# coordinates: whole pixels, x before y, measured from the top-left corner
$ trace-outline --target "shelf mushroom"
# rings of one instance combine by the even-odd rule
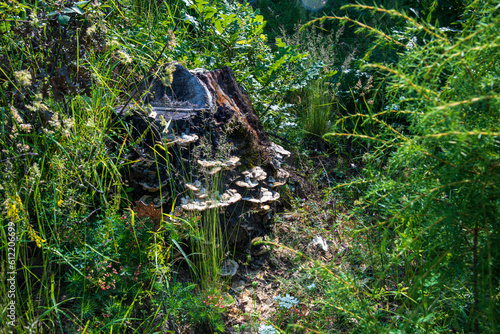
[[[243,188],[253,188],[259,185],[259,181],[260,181],[264,180],[267,176],[267,174],[262,168],[257,166],[257,167],[252,168],[251,170],[245,171],[241,173],[244,178],[244,180],[240,180],[235,182],[236,185]]]
[[[175,144],[177,144],[182,147],[186,147],[191,143],[195,142],[200,138],[195,134],[189,135],[185,133],[181,133],[181,135],[180,136],[176,136],[172,134],[167,134],[169,135],[165,136],[166,142],[166,146],[169,147]]]
[[[272,158],[272,162],[275,166],[279,168],[281,167],[281,163],[283,160],[291,155],[291,153],[279,145],[276,144],[272,142],[269,148],[271,152],[270,151]]]
[[[166,187],[168,184],[168,180],[166,180],[160,184],[159,182],[158,184],[158,180],[154,181],[147,181],[139,182],[138,184],[142,186],[143,189],[151,193],[159,191],[162,187]]]
[[[238,157],[233,157],[235,156],[231,157],[226,161],[217,161],[219,160],[214,161],[200,160],[197,161],[199,165],[203,167],[207,172],[210,176],[222,170],[229,170],[233,169],[242,163],[239,162],[240,158]]]
[[[237,191],[233,189],[229,189],[216,200],[208,198],[208,194],[205,193],[203,198],[191,199],[188,197],[181,198],[181,206],[184,210],[191,211],[195,210],[199,211],[203,211],[207,209],[219,208],[226,207],[239,201],[242,197]]]
[[[199,192],[201,189],[201,182],[197,180],[193,184],[187,183],[185,183],[186,187],[194,192]]]
[[[259,204],[269,202],[273,202],[279,199],[280,198],[280,194],[278,192],[274,192],[274,193],[266,188],[262,187],[260,191],[260,197],[258,198],[250,198],[252,197],[241,198],[244,200],[252,203]]]
[[[287,180],[289,177],[289,173],[283,169],[281,168],[280,168],[276,170],[274,177],[269,177],[268,180],[268,186],[272,188],[276,188],[286,184]]]
[[[199,180],[198,180],[193,183],[194,184],[186,183],[185,182],[186,187],[190,190],[193,191],[195,197],[199,199],[204,199],[208,197],[208,195],[206,189],[207,188],[204,188]]]
[[[270,147],[276,154],[278,159],[283,160],[281,159],[286,158],[290,156],[292,154],[279,145],[273,142],[272,141]]]
[[[152,204],[156,209],[160,208],[163,204],[167,203],[169,197],[165,196],[161,197],[162,196],[158,196],[154,198],[152,196],[148,195],[144,195],[137,201],[140,203],[145,206],[148,206]]]

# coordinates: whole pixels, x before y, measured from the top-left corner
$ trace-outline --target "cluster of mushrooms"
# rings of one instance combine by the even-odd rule
[[[220,195],[216,194],[210,194],[204,186],[201,181],[197,180],[192,183],[185,183],[186,188],[191,193],[181,198],[181,205],[182,209],[189,211],[195,210],[200,211],[216,208],[224,208],[241,200],[246,202],[251,205],[251,209],[262,214],[268,213],[271,209],[270,204],[280,198],[280,194],[276,191],[278,187],[284,185],[289,176],[288,172],[281,168],[281,161],[291,154],[279,146],[275,144],[270,147],[274,152],[273,156],[276,161],[271,162],[275,170],[273,175],[269,175],[262,168],[258,166],[242,172],[234,178],[230,184],[230,188]],[[213,161],[199,160],[197,161],[207,175],[212,175],[220,171],[231,171],[241,164],[238,157],[231,157],[226,161]]]

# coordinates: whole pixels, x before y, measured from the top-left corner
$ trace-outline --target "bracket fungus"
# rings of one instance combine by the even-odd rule
[[[292,153],[286,150],[281,146],[273,142],[271,142],[270,146],[272,151],[275,153],[277,158],[281,160],[290,156],[291,154]]]
[[[197,191],[198,193],[201,189],[201,182],[198,180],[193,183],[194,184],[186,183],[185,182],[186,187],[190,190],[191,190],[196,193]]]
[[[165,182],[159,183],[157,179],[156,181],[147,181],[139,182],[138,184],[142,186],[143,189],[151,193],[157,192],[158,191],[162,188],[166,187],[168,184],[168,180],[164,181]]]
[[[259,181],[265,180],[267,176],[267,174],[262,168],[257,166],[257,167],[252,168],[251,170],[245,171],[241,173],[244,179],[245,180],[240,180],[235,182],[236,185],[243,188],[254,188],[259,185]]]
[[[272,142],[271,143],[269,149],[271,153],[272,159],[271,159],[273,164],[278,168],[280,168],[283,160],[291,155],[291,152],[288,151],[279,145]]]
[[[233,204],[237,202],[242,199],[242,197],[236,190],[232,189],[228,189],[225,193],[220,196],[221,203],[227,203],[227,205]]]
[[[194,143],[195,142],[199,139],[198,135],[195,134],[189,135],[185,133],[181,133],[181,135],[177,137],[177,136],[170,134],[165,137],[166,141],[165,143],[167,147],[174,146],[172,145],[177,144],[182,147],[187,147],[190,143]]]
[[[203,211],[207,209],[226,207],[239,201],[242,197],[235,189],[230,189],[215,199],[208,198],[208,194],[204,193],[203,198],[192,199],[188,197],[181,198],[181,206],[184,210],[189,211]],[[202,188],[203,190],[206,188]]]
[[[264,180],[267,176],[267,173],[260,167],[258,166],[251,169],[252,170],[242,172],[242,175],[247,176],[248,176],[252,179],[259,181],[260,181]]]
[[[159,208],[164,204],[167,203],[169,198],[168,197],[164,197],[158,196],[154,198],[150,195],[143,195],[139,200],[140,203],[145,206],[150,206],[148,205],[153,204],[154,208],[158,209]]]
[[[204,199],[208,197],[208,195],[206,189],[207,188],[201,188],[200,191],[199,191],[194,195],[199,199]]]
[[[280,197],[280,193],[271,191],[266,188],[262,187],[260,191],[260,196],[259,198],[255,198],[249,197],[241,198],[245,201],[251,202],[252,203],[259,204],[269,202],[273,202],[279,199]]]
[[[235,156],[231,157],[226,161],[215,161],[199,160],[197,161],[199,165],[205,169],[209,175],[212,175],[222,170],[229,170],[233,169],[241,164],[240,161],[239,163],[240,159],[239,157],[233,157]]]
[[[203,201],[195,200],[191,200],[187,197],[183,197],[185,198],[181,198],[181,206],[184,210],[189,211],[203,211],[207,209],[208,209],[207,204],[207,202]]]
[[[233,260],[229,259],[225,259],[227,260],[224,260],[220,269],[219,274],[222,276],[231,276],[231,277],[235,275],[239,266],[237,262]]]
[[[269,213],[271,211],[271,207],[269,205],[265,204],[260,204],[254,209],[262,215]]]
[[[146,195],[142,196],[139,200],[139,202],[145,206],[147,206],[152,203],[153,199],[153,197],[149,195]]]
[[[243,188],[253,188],[259,185],[259,183],[257,182],[252,182],[251,178],[247,175],[246,177],[245,175],[244,181],[242,181],[240,180],[235,182],[236,185]]]
[[[187,183],[185,183],[186,186],[189,190],[193,191],[195,197],[199,199],[204,199],[208,197],[208,195],[206,189],[207,188],[202,187],[202,186],[201,182],[197,180],[193,184]]]
[[[278,168],[275,172],[274,177],[269,176],[268,181],[268,186],[272,188],[276,188],[285,185],[289,176],[290,176],[288,172],[281,168]]]

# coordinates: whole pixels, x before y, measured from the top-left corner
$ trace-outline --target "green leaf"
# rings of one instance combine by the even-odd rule
[[[208,1],[204,0],[195,0],[197,7],[197,8],[200,13],[203,12],[204,7],[208,4]]]
[[[279,47],[285,47],[287,46],[285,42],[283,42],[281,38],[277,38],[276,41],[276,45]]]
[[[78,14],[82,15],[85,13],[78,7],[74,6],[70,8],[64,8],[63,12],[67,14],[77,13]]]
[[[214,24],[216,29],[219,34],[222,34],[223,30],[222,24],[221,21],[215,21]]]
[[[71,9],[78,14],[83,15],[84,13],[79,7],[73,6]]]
[[[208,7],[203,11],[205,12],[204,17],[205,19],[209,19],[213,17],[217,12],[217,9],[213,7]]]
[[[70,17],[66,15],[59,15],[57,19],[60,24],[63,25],[67,25],[70,19]]]
[[[77,6],[82,6],[90,2],[91,1],[81,1],[74,4]]]
[[[47,16],[52,16],[61,14],[57,11],[53,11],[49,13],[48,12]]]

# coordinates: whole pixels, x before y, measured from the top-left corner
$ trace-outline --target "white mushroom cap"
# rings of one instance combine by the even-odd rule
[[[233,169],[237,166],[241,164],[239,161],[241,159],[238,157],[234,157],[234,156],[223,162],[221,161],[214,161],[198,160],[197,162],[203,167],[207,169],[208,174],[212,175],[222,170],[228,170]]]
[[[275,176],[278,179],[288,179],[290,175],[287,171],[281,168],[276,171]]]
[[[195,200],[191,202],[187,202],[186,204],[182,204],[181,207],[186,210],[191,211],[202,211],[206,209],[207,209],[207,203],[202,201]]]
[[[208,197],[208,195],[206,191],[206,188],[201,188],[195,195],[196,197],[200,199],[204,199]]]
[[[258,211],[262,214],[264,214],[270,211],[271,207],[268,205],[261,205],[258,207]]]
[[[272,191],[266,190],[261,193],[262,195],[261,200],[260,198],[261,203],[270,202],[277,200],[280,196],[277,192],[274,195]]]
[[[179,138],[185,142],[193,142],[197,140],[198,140],[199,137],[195,134],[189,135],[184,133],[183,132]]]
[[[231,169],[232,169],[242,164],[238,161],[240,161],[240,158],[238,157],[232,156],[234,157],[230,157],[225,163],[226,168]]]
[[[208,195],[205,188],[201,186],[201,182],[198,180],[193,183],[194,184],[186,183],[185,182],[186,187],[195,193],[195,196],[199,199],[204,199],[208,197]]]
[[[246,175],[244,181],[237,181],[236,184],[237,185],[244,188],[252,188],[256,187],[259,183],[258,182],[252,183],[251,179],[249,175]]]
[[[203,167],[206,168],[210,168],[217,167],[221,165],[221,162],[219,161],[213,161],[201,160],[196,161]]]
[[[188,189],[193,191],[196,192],[200,191],[199,185],[196,185],[196,181],[194,184],[186,183],[185,184]]]
[[[242,174],[244,177],[244,181],[237,181],[236,183],[239,187],[248,188],[253,188],[257,186],[259,184],[258,181],[262,181],[266,178],[267,174],[262,168],[257,166],[258,167],[255,167],[250,170],[242,172]]]
[[[237,191],[233,189],[228,189],[224,194],[220,196],[222,201],[226,203],[231,204],[238,202],[242,197]]]
[[[261,188],[260,194],[260,198],[243,198],[243,200],[248,201],[252,203],[258,204],[267,202],[271,202],[275,201],[279,199],[280,195],[279,193],[270,191],[266,188]]]
[[[272,188],[276,188],[282,186],[286,184],[286,181],[275,181],[277,182],[273,182],[272,185],[270,182],[269,186]]]
[[[204,194],[204,196],[197,199],[190,200],[189,198],[181,198],[181,207],[186,210],[190,211],[193,210],[202,211],[208,209],[218,208],[222,207],[226,207],[240,200],[241,196],[235,189],[230,189],[221,195],[217,201],[210,199],[206,199],[208,196],[208,194]]]
[[[257,166],[257,167],[252,168],[251,170],[242,172],[242,176],[243,175],[250,177],[251,179],[255,179],[258,181],[264,180],[267,176],[267,174],[262,168]]]
[[[210,170],[208,172],[209,175],[212,175],[222,170],[222,167],[215,167]]]
[[[289,177],[289,173],[283,169],[281,168],[279,168],[275,173],[275,175],[276,179],[272,177],[269,177],[268,180],[269,183],[268,184],[270,187],[275,188],[284,185]]]
[[[174,135],[169,134],[164,138],[168,141],[166,143],[167,147],[171,146],[175,144],[178,144],[183,147],[189,146],[187,145],[198,140],[200,138],[195,134],[190,135],[183,133],[178,137]]]
[[[280,155],[285,157],[289,157],[291,154],[292,153],[286,150],[281,146],[273,142],[271,142],[271,149],[276,153]]]

